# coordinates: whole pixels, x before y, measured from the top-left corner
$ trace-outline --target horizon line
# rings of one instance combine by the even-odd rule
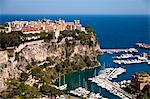
[[[10,14],[8,13],[2,14],[1,12],[1,15],[148,15],[149,17],[150,13],[146,14],[48,14],[44,13],[46,14],[42,14],[38,13],[40,14],[37,13],[33,14],[32,13],[26,14],[28,13],[24,13],[20,14],[22,13],[18,14],[20,13],[16,14],[18,13],[14,14],[16,13],[12,14],[14,13]]]

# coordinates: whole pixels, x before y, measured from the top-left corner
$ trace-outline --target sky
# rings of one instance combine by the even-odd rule
[[[150,0],[0,0],[0,13],[3,14],[150,14]]]

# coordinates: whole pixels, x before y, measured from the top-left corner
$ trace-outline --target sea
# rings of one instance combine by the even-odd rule
[[[138,52],[134,54],[140,54],[144,52],[149,53],[150,55],[150,50],[142,49],[135,46],[135,43],[140,42],[149,43],[150,45],[150,16],[148,15],[0,15],[0,23],[3,23],[11,21],[20,20],[25,20],[29,21],[43,19],[48,19],[55,20],[62,19],[66,21],[80,20],[82,25],[92,27],[96,32],[97,39],[102,49],[107,49],[112,48],[116,49],[121,48],[134,48],[138,49]],[[95,84],[88,81],[88,78],[93,77],[94,75],[95,70],[97,74],[103,69],[109,67],[121,67],[113,62],[113,56],[120,55],[118,54],[104,54],[98,56],[98,59],[101,64],[101,65],[94,69],[85,70],[76,72],[73,72],[65,75],[66,79],[65,80],[68,85],[68,87],[66,93],[69,93],[69,91],[74,89],[80,86],[85,87],[89,90],[96,93],[99,92],[102,96],[107,97],[110,99],[118,99],[120,98],[110,93],[106,90],[99,87]],[[150,73],[150,66],[146,63],[141,63],[143,64],[122,65],[126,70],[126,72],[115,79],[113,81],[119,82],[123,80],[127,80],[131,79],[133,74],[137,72],[146,72]],[[61,77],[61,82],[63,85],[63,77]]]

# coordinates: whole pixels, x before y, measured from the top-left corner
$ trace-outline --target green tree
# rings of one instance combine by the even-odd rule
[[[28,78],[28,74],[24,72],[22,74],[21,72],[20,80],[22,81],[26,81]]]
[[[44,73],[40,67],[35,67],[37,68],[34,68],[31,70],[31,74],[34,76],[41,78],[42,78],[43,75],[44,77]]]

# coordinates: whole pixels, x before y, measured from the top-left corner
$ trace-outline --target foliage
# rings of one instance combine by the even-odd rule
[[[63,65],[59,64],[54,67],[56,67],[56,71],[59,72],[61,71],[62,67],[62,66]]]
[[[33,68],[31,71],[31,74],[36,77],[41,78],[42,78],[43,75],[44,77],[44,73],[40,67],[35,67],[37,68]]]
[[[43,85],[42,87],[41,85],[40,92],[46,95],[51,94],[52,95],[56,95],[54,96],[59,95],[63,94],[63,92],[59,90],[55,89],[55,88],[48,85]]]
[[[10,47],[19,46],[20,43],[21,45],[22,40],[21,42],[21,37],[22,33],[20,32],[12,32],[10,33],[0,33],[0,39],[1,45],[0,43],[0,48],[7,49],[5,48]]]
[[[23,83],[19,83],[21,84],[11,92],[8,97],[12,97],[11,98],[18,96],[17,97],[25,99],[23,98],[32,98],[37,97],[41,95],[38,91],[36,87],[32,87]]]
[[[8,79],[6,83],[8,86],[12,86],[15,87],[19,86],[19,81],[18,81],[14,79]]]
[[[55,33],[49,32],[48,33],[46,32],[37,33],[33,34],[32,33],[26,34],[21,33],[23,32],[18,31],[16,32],[6,33],[2,33],[1,31],[0,35],[0,39],[1,45],[0,43],[0,48],[5,49],[8,47],[11,47],[20,46],[18,45],[24,42],[25,42],[29,41],[27,39],[29,36],[30,38],[33,37],[41,37],[37,39],[44,39],[44,41],[51,41],[53,38],[53,34]],[[29,40],[32,41],[34,40]]]
[[[45,42],[49,42],[53,39],[54,35],[53,37],[54,33],[53,32],[49,32],[51,33],[48,33],[48,35],[44,37],[43,37]]]
[[[24,72],[22,74],[21,72],[20,81],[26,81],[28,78],[28,74]]]
[[[95,33],[93,29],[89,27],[87,27],[87,33],[82,31],[76,30],[65,30],[60,32],[60,37],[59,35],[58,42],[59,42],[64,38],[68,37],[72,37],[76,40],[79,40],[82,45],[86,45],[93,46],[94,44],[94,43],[91,39],[94,35],[95,37]],[[71,44],[67,41],[69,40],[66,40],[66,44],[68,45]]]
[[[94,29],[92,27],[88,26],[85,27],[88,33],[92,33],[91,32],[95,33]]]
[[[31,63],[30,65],[29,63],[26,67],[27,70],[30,70],[32,67]]]

